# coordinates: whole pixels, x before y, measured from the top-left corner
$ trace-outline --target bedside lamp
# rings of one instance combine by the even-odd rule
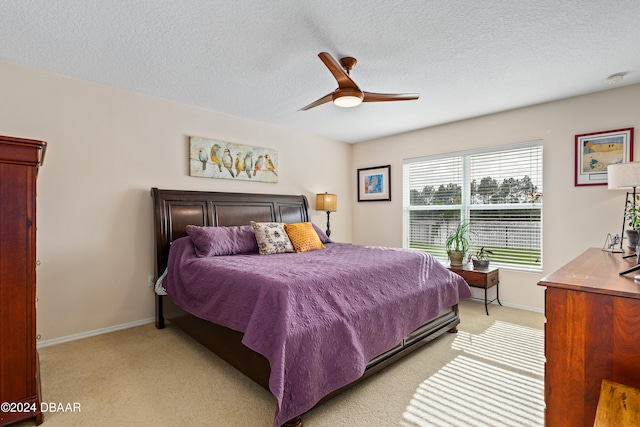
[[[326,211],[327,215],[327,228],[326,233],[329,238],[331,233],[330,228],[330,212],[337,212],[337,195],[335,194],[323,193],[325,194],[317,194],[316,199],[316,210],[321,211]]]
[[[631,194],[633,207],[635,210],[636,204],[636,194],[637,187],[640,187],[640,162],[631,162],[625,163],[610,164],[607,168],[608,189],[623,189],[627,190],[632,189],[632,192],[627,191],[625,204],[625,208],[623,213],[622,232],[620,239],[620,249],[622,249],[622,242],[624,238],[624,234],[626,222],[626,209],[629,202],[629,197]]]

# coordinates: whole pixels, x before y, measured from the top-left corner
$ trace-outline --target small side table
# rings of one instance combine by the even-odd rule
[[[484,301],[486,314],[489,315],[488,308],[488,304],[496,300],[501,305],[502,305],[499,299],[499,268],[495,267],[489,267],[488,269],[480,270],[476,270],[466,266],[461,267],[463,268],[458,268],[448,267],[451,271],[463,277],[468,284],[472,287],[484,289]],[[487,295],[487,289],[496,286],[496,296],[494,299],[488,300]]]

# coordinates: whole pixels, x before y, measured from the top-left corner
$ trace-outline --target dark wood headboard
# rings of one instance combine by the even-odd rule
[[[211,192],[172,190],[153,188],[151,190],[154,203],[155,241],[155,277],[159,277],[165,270],[167,263],[170,245],[172,241],[186,235],[185,226],[189,224],[203,226],[226,226],[249,225],[250,221],[295,223],[310,221],[309,206],[306,196],[302,195],[282,195],[243,193]]]

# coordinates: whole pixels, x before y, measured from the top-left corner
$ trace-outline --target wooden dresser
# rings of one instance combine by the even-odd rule
[[[538,284],[546,287],[545,296],[545,352],[546,358],[545,381],[545,426],[593,426],[603,379],[638,388],[640,384],[640,282],[634,282],[635,272],[621,277],[618,273],[636,264],[636,258],[623,259],[621,254],[612,254],[597,248],[591,248],[566,265],[542,279]]]
[[[42,164],[46,146],[46,142],[0,136],[0,405],[0,426],[35,417],[37,425],[43,422],[40,404],[40,392],[39,373],[36,349],[36,245],[36,179],[38,167]]]

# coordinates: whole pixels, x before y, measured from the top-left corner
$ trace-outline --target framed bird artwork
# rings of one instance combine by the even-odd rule
[[[190,136],[190,176],[254,181],[274,183],[278,183],[278,152],[272,149],[245,145],[195,136]]]

